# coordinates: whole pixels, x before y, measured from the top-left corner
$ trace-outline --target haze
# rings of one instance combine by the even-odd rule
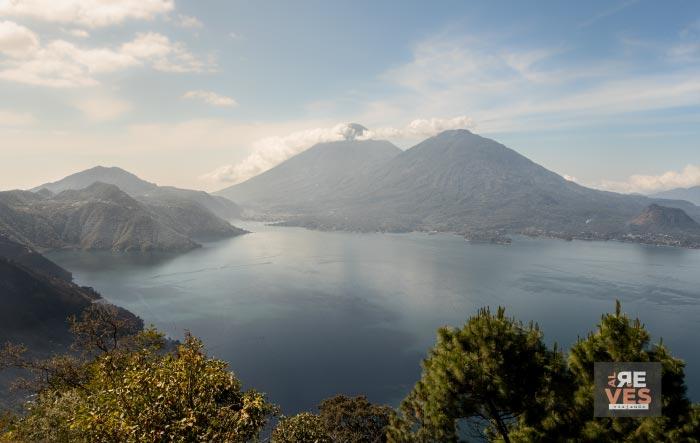
[[[147,0],[123,2],[107,11],[93,0],[11,2],[0,0],[0,189],[29,188],[96,165],[119,166],[158,184],[209,190],[221,189],[256,175],[316,143],[349,138],[354,121],[370,129],[366,137],[390,140],[404,149],[445,129],[467,128],[500,141],[542,165],[584,185],[624,192],[650,193],[700,184],[700,81],[700,5],[691,1],[668,7],[660,3],[635,1],[525,4],[521,2],[491,2],[479,5],[455,1],[436,4],[412,2],[269,2],[262,9],[256,2]]]

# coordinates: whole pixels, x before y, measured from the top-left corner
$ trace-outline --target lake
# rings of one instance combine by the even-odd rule
[[[481,307],[504,305],[507,313],[525,321],[534,320],[540,324],[547,340],[567,347],[591,330],[604,312],[614,311],[615,298],[621,300],[624,311],[643,320],[655,342],[661,336],[674,355],[685,359],[690,398],[700,401],[700,354],[697,343],[700,332],[700,251],[609,242],[584,242],[516,237],[512,245],[469,244],[460,237],[448,234],[366,234],[312,231],[299,228],[272,227],[257,223],[236,223],[253,233],[226,240],[204,244],[203,248],[175,256],[162,255],[67,252],[52,253],[48,256],[74,273],[77,283],[95,288],[109,301],[127,308],[176,339],[187,329],[204,340],[210,354],[226,360],[245,385],[264,392],[288,414],[314,407],[321,400],[338,393],[366,395],[373,401],[397,405],[420,376],[420,361],[434,342],[436,329],[442,325],[461,325]]]

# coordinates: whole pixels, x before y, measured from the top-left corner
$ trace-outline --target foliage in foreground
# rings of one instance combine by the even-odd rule
[[[333,441],[318,415],[307,413],[301,413],[291,417],[282,417],[275,429],[272,436],[272,443],[296,443],[303,442],[326,443],[332,443]]]
[[[289,443],[308,442],[381,443],[386,441],[386,432],[389,424],[395,415],[394,410],[386,406],[372,404],[363,396],[353,398],[341,395],[325,400],[319,405],[319,414],[302,413],[291,417],[282,417],[271,438],[273,443]]]
[[[150,329],[130,336],[113,327],[107,335],[104,329],[94,328],[96,320],[112,317],[97,307],[83,321],[72,324],[82,351],[96,356],[85,361],[73,360],[70,372],[58,369],[52,360],[33,364],[11,350],[4,355],[3,361],[13,360],[19,366],[39,370],[37,397],[29,403],[26,415],[10,422],[3,440],[12,441],[104,442],[178,441],[182,442],[211,441],[246,442],[256,438],[275,409],[256,391],[242,391],[240,381],[228,370],[226,362],[206,357],[200,341],[188,335],[174,352],[163,352],[164,337]]]
[[[566,362],[558,349],[548,350],[536,325],[525,325],[505,316],[501,307],[495,315],[483,309],[460,329],[444,328],[439,331],[437,343],[424,362],[422,377],[401,405],[401,416],[392,422],[388,434],[390,442],[457,442],[466,435],[491,441],[517,442],[696,442],[700,441],[700,408],[689,403],[684,382],[684,362],[673,357],[661,343],[649,347],[650,336],[639,320],[632,321],[622,313],[618,302],[615,314],[604,314],[596,330],[573,346]],[[663,416],[656,418],[593,418],[593,364],[597,361],[650,361],[662,363],[662,390]]]
[[[650,336],[642,324],[623,315],[618,303],[616,313],[603,315],[595,331],[577,341],[566,357],[556,346],[548,348],[537,325],[522,323],[505,315],[503,307],[494,313],[484,308],[461,328],[440,328],[437,343],[423,362],[423,374],[398,411],[371,403],[364,397],[337,396],[322,402],[316,415],[308,412],[280,419],[271,436],[272,443],[340,442],[347,443],[393,442],[398,443],[475,441],[514,442],[700,442],[700,406],[691,404],[686,395],[683,361],[673,357],[661,342],[650,346]],[[44,360],[25,359],[22,347],[8,345],[0,354],[0,365],[28,369],[34,376],[20,384],[36,394],[23,416],[0,415],[0,441],[112,442],[222,441],[229,442],[256,441],[276,409],[255,391],[245,391],[224,362],[206,357],[201,341],[189,336],[173,351],[163,350],[163,335],[152,329],[141,331],[104,306],[94,306],[70,326],[76,337],[76,353]],[[593,418],[593,363],[597,361],[653,361],[662,363],[663,417],[654,418]]]
[[[457,441],[460,433],[479,434],[486,424],[489,434],[505,436],[507,442],[509,425],[519,419],[529,423],[542,420],[543,406],[549,399],[552,387],[564,382],[565,377],[563,357],[557,350],[550,351],[542,341],[542,334],[537,325],[531,324],[526,326],[506,316],[503,307],[494,315],[487,309],[483,309],[462,328],[441,328],[438,332],[438,341],[423,364],[423,376],[402,404],[402,420],[395,421],[390,431],[390,440],[395,442],[412,441],[448,442]],[[470,419],[472,428],[459,430],[459,419]]]

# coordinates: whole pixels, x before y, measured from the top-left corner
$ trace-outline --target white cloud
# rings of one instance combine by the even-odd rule
[[[108,73],[140,65],[149,65],[156,70],[170,72],[200,72],[214,66],[208,61],[203,61],[192,54],[180,43],[172,42],[165,36],[155,33],[138,33],[133,40],[116,48],[85,48],[63,40],[54,40],[43,46],[39,45],[32,50],[27,50],[21,55],[0,64],[0,79],[27,84],[54,87],[70,87],[91,86],[99,83],[95,76],[99,74]]]
[[[171,44],[168,38],[164,35],[152,32],[146,33],[139,33],[134,40],[124,44],[121,47],[121,51],[137,58],[147,59],[150,58],[161,58],[167,56],[172,50]]]
[[[73,28],[69,29],[63,29],[63,33],[64,32],[74,37],[81,38],[87,38],[91,35],[86,30],[78,28]]]
[[[213,106],[222,107],[232,107],[237,106],[237,102],[232,98],[215,93],[210,91],[200,90],[193,90],[185,93],[182,97],[188,99],[194,99],[202,101]]]
[[[79,110],[90,120],[96,122],[101,122],[114,120],[120,117],[132,108],[131,104],[124,100],[116,98],[103,96],[98,96],[79,100],[73,105]]]
[[[37,50],[39,46],[39,39],[37,35],[27,28],[10,21],[0,21],[0,53],[12,57],[20,57],[33,52]]]
[[[332,127],[318,128],[297,131],[285,136],[266,137],[253,143],[253,150],[247,157],[237,164],[223,166],[202,176],[204,180],[220,182],[237,183],[245,180],[269,169],[283,161],[307,149],[317,143],[343,140],[356,134],[348,124],[339,124]]]
[[[154,69],[167,72],[200,72],[215,70],[215,63],[211,60],[203,60],[190,53],[182,43],[175,42],[171,42],[167,36],[152,32],[137,34],[136,39],[121,46],[121,52],[131,55],[138,59],[146,59],[150,60]]]
[[[0,79],[34,85],[57,87],[91,86],[98,83],[93,74],[111,72],[139,64],[138,60],[126,54],[106,48],[90,49],[84,49],[62,40],[55,40],[25,57],[2,64],[0,71]]]
[[[446,119],[439,118],[419,119],[411,121],[408,125],[398,128],[386,127],[375,130],[369,130],[359,125],[344,123],[329,127],[323,127],[299,131],[283,136],[267,137],[254,142],[252,151],[246,158],[235,164],[224,165],[202,176],[202,179],[215,182],[238,183],[259,174],[304,151],[317,143],[356,139],[364,140],[369,139],[412,139],[418,137],[429,137],[448,129],[455,129],[471,127],[471,119],[463,116]]]
[[[36,120],[32,114],[28,113],[20,113],[13,111],[0,109],[0,127],[7,127],[26,126],[34,123]]]
[[[633,175],[624,181],[613,181],[603,180],[597,187],[608,190],[625,193],[639,193],[648,194],[676,188],[685,188],[700,185],[700,165],[695,165],[689,164],[679,171],[668,171],[658,175]]]
[[[94,28],[118,24],[130,19],[141,20],[151,20],[160,15],[166,14],[174,9],[174,0],[37,0],[0,0],[0,16],[6,16],[25,17],[37,20],[49,22],[74,24]]]
[[[386,127],[368,131],[365,137],[379,139],[411,139],[425,137],[430,137],[446,130],[457,129],[472,129],[474,126],[473,120],[469,117],[465,116],[458,116],[451,118],[441,118],[415,119],[405,126],[400,128]]]
[[[178,14],[178,15],[174,23],[183,28],[192,29],[198,29],[203,27],[203,23],[196,17],[182,14]]]

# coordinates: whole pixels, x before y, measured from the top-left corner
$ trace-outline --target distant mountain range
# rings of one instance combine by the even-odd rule
[[[700,219],[700,208],[685,201],[657,199],[601,191],[587,188],[567,180],[495,141],[464,130],[450,130],[432,137],[405,151],[400,151],[387,142],[349,141],[319,144],[264,173],[247,181],[222,190],[218,194],[234,198],[250,211],[288,224],[314,228],[368,231],[394,231],[431,230],[456,232],[505,231],[578,238],[611,238],[629,231],[629,222],[654,203],[681,209],[696,219]]]
[[[462,233],[470,239],[507,240],[502,236],[508,232],[569,238],[606,239],[645,235],[644,242],[655,242],[664,229],[645,231],[634,221],[656,205],[665,208],[676,208],[691,220],[700,220],[700,207],[684,200],[619,194],[586,188],[563,178],[499,143],[464,130],[449,130],[434,136],[405,151],[386,141],[352,140],[318,144],[257,176],[211,195],[205,192],[158,186],[120,168],[99,166],[26,191],[0,191],[0,234],[38,250],[60,248],[182,251],[197,247],[196,238],[217,238],[244,233],[225,220],[241,217],[243,205],[247,216],[296,226],[359,231],[441,231]],[[668,235],[692,237],[683,239],[683,244],[696,244],[696,233],[692,228],[676,226]]]
[[[161,202],[179,202],[186,201],[199,204],[219,217],[228,220],[240,217],[241,213],[241,208],[229,199],[218,196],[214,196],[202,191],[189,190],[166,186],[159,186],[155,184],[141,179],[135,175],[118,167],[109,167],[98,166],[73,174],[55,182],[44,184],[30,190],[34,192],[43,192],[47,190],[54,194],[69,190],[76,190],[83,189],[97,182],[115,185],[121,190],[136,199],[146,203]]]
[[[225,219],[240,215],[240,207],[223,197],[210,195],[204,192],[157,186],[119,168],[96,167],[70,176],[56,182],[42,185],[30,191],[0,191],[0,233],[13,240],[39,250],[70,248],[87,250],[142,251],[185,251],[199,246],[196,240],[228,237],[242,234],[246,232],[233,226]],[[112,183],[103,183],[102,178]]]
[[[685,200],[690,202],[696,205],[700,205],[700,186],[693,186],[695,187],[683,188],[678,188],[665,191],[651,195],[656,198],[672,199]]]

